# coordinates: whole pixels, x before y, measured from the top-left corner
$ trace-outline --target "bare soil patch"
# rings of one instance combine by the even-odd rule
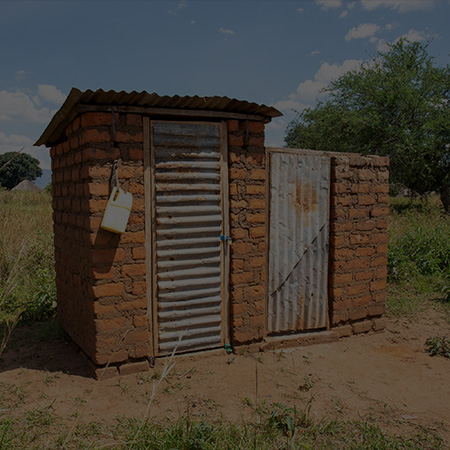
[[[367,420],[392,433],[404,435],[425,427],[435,431],[450,444],[450,360],[440,357],[430,357],[423,346],[430,336],[450,336],[450,321],[446,310],[437,305],[420,313],[413,319],[387,318],[387,328],[383,332],[354,336],[337,342],[292,349],[251,353],[238,348],[236,354],[228,355],[223,350],[174,357],[175,365],[168,378],[160,383],[150,413],[154,420],[176,419],[184,415],[213,419],[219,417],[236,421],[255,418],[255,406],[277,402],[306,411],[312,419]],[[83,423],[95,422],[113,425],[117,418],[135,417],[139,419],[144,416],[154,384],[162,372],[167,359],[158,359],[153,371],[97,381],[89,377],[89,367],[75,345],[48,334],[48,325],[36,324],[18,329],[0,361],[0,417],[20,417],[35,411],[49,411],[70,427],[85,406],[81,419]],[[94,389],[92,397],[86,402]]]

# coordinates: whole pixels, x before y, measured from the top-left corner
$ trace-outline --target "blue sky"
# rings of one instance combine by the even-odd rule
[[[450,0],[336,0],[242,1],[234,0],[120,1],[96,0],[12,1],[0,0],[0,154],[26,147],[24,151],[38,158],[43,169],[50,169],[49,149],[30,146],[41,134],[72,88],[155,92],[161,95],[193,95],[208,96],[221,95],[276,106],[285,116],[275,120],[266,127],[266,146],[282,146],[286,126],[294,116],[293,111],[315,104],[322,88],[335,78],[370,58],[400,37],[429,43],[429,51],[441,66],[450,63]]]

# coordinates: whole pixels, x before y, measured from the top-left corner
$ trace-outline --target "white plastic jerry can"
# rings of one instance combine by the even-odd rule
[[[125,193],[121,188],[114,187],[111,193],[101,224],[101,228],[116,233],[123,233],[125,230],[131,210],[133,198],[131,193]]]

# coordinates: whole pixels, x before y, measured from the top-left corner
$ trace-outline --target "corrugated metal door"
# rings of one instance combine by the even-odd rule
[[[268,299],[268,333],[279,333],[324,328],[328,326],[328,307],[327,292],[329,229],[329,193],[330,159],[326,157],[300,153],[270,152],[270,207]]]
[[[224,219],[222,188],[224,165],[224,135],[221,124],[212,123],[160,122],[154,121],[151,128],[153,180],[153,269],[154,329],[157,333],[153,340],[157,343],[156,354],[169,354],[176,347],[178,351],[206,349],[223,345],[226,317],[224,305],[224,293],[226,289],[224,282],[224,246],[221,236],[227,231]]]

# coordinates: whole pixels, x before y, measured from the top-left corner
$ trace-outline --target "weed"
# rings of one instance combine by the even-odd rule
[[[450,358],[450,339],[445,336],[441,337],[432,337],[427,339],[425,343],[426,349],[431,356],[442,356],[446,358]]]

